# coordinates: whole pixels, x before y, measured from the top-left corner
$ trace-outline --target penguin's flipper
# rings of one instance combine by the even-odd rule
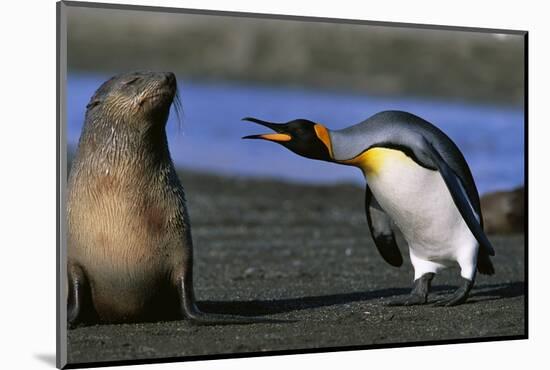
[[[375,244],[379,252],[387,263],[393,266],[400,267],[403,262],[402,256],[395,240],[395,236],[391,226],[391,220],[387,213],[382,209],[373,195],[368,185],[366,186],[365,203],[365,207],[368,225]]]
[[[432,161],[437,167],[443,178],[446,185],[450,192],[456,206],[470,230],[479,243],[487,252],[491,256],[495,256],[495,251],[483,230],[479,221],[479,217],[472,206],[469,200],[463,185],[459,179],[434,146],[427,140],[425,140],[425,146]]]

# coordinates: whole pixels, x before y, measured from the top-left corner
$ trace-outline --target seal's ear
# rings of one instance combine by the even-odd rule
[[[90,101],[91,102],[87,104],[86,109],[88,109],[88,110],[100,104],[102,101],[98,99],[94,100]]]

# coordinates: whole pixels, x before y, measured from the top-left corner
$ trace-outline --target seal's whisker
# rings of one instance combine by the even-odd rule
[[[182,124],[183,120],[182,116],[184,115],[183,107],[181,101],[180,93],[176,82],[176,88],[174,97],[173,102],[174,109],[176,114],[178,133],[181,133],[182,129]]]

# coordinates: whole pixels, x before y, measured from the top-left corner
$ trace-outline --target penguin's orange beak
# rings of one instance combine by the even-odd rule
[[[287,134],[282,134],[277,133],[273,134],[269,134],[253,135],[249,135],[242,138],[245,139],[260,139],[277,142],[282,142],[289,141],[293,138],[291,136]]]
[[[266,134],[252,135],[244,136],[243,139],[261,139],[269,141],[278,142],[286,142],[292,140],[292,136],[285,132],[286,124],[279,124],[263,121],[255,118],[247,117],[242,120],[253,122],[265,126],[277,132],[275,133]]]

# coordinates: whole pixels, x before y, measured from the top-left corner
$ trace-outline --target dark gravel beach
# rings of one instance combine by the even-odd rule
[[[265,316],[296,321],[288,323],[217,326],[192,326],[186,321],[117,325],[98,325],[70,330],[68,336],[68,363],[158,358],[364,345],[525,335],[524,307],[524,235],[490,236],[497,253],[494,261],[496,275],[489,277],[479,275],[470,299],[462,306],[446,308],[428,306],[410,307],[389,307],[385,305],[393,296],[408,294],[413,274],[404,242],[399,243],[406,261],[401,268],[394,268],[384,262],[377,252],[369,234],[363,207],[364,189],[350,185],[324,186],[297,185],[277,182],[221,177],[185,172],[181,175],[187,195],[195,248],[195,287],[200,306],[204,311]],[[459,282],[458,269],[453,269],[436,276],[430,301],[438,295],[451,293]]]

